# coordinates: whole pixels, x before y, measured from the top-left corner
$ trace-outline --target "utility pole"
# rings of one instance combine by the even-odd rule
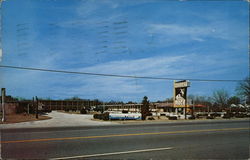
[[[193,108],[193,112],[192,113],[193,115],[191,116],[195,116],[195,102],[196,101],[192,100]]]
[[[28,116],[29,114],[30,102],[27,107],[28,107],[27,112]]]
[[[2,109],[2,122],[5,122],[6,121],[5,112],[5,88],[2,88],[1,90],[2,104],[1,103]]]
[[[3,15],[2,10],[2,2],[5,0],[0,0],[0,63],[2,60],[3,56],[2,43],[2,13]]]
[[[185,106],[184,110],[185,120],[187,119],[187,97],[185,101]]]
[[[0,0],[0,63],[1,63],[3,55],[2,44],[2,4],[3,0]],[[6,121],[5,112],[5,100],[4,102],[5,98],[5,88],[3,88],[1,89],[2,101],[2,105],[1,103],[2,111],[2,122]]]
[[[187,86],[186,88],[185,91],[186,89],[185,98],[186,98],[185,101],[185,109],[184,107],[185,120],[187,119],[187,103],[188,99],[187,92]]]
[[[247,107],[247,104],[248,96],[245,96],[245,107]]]
[[[36,119],[38,119],[38,99],[36,95]]]
[[[103,100],[103,106],[102,113],[104,113],[105,109],[105,102]]]
[[[207,106],[208,117],[210,114],[210,109],[209,105],[207,105],[208,107]]]
[[[32,97],[32,109],[34,113],[34,108],[35,110],[34,105],[35,107],[34,102],[34,97]]]

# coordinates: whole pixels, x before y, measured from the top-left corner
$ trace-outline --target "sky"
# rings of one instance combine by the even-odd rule
[[[139,76],[164,77],[178,79],[223,79],[227,80],[234,79],[241,80],[249,76],[249,54],[248,50],[249,36],[249,1],[230,1],[150,0],[24,0],[7,0],[2,3],[1,13],[2,17],[2,52],[0,65],[5,65],[83,72]],[[160,80],[138,79],[57,73],[22,70],[6,68],[0,68],[0,88],[5,87],[8,95],[29,98],[36,96],[43,98],[63,99],[75,96],[85,99],[98,99],[106,101],[133,101],[140,102],[144,96],[148,96],[150,101],[164,100],[173,96],[173,80]],[[219,89],[226,89],[232,97],[235,93],[236,82],[203,82],[191,81],[191,85],[188,89],[188,94],[207,96],[211,96],[213,92]]]

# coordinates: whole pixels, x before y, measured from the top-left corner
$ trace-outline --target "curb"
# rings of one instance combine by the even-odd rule
[[[198,121],[192,120],[181,121],[177,122],[178,121],[172,122],[151,122],[131,123],[124,123],[126,124],[119,123],[121,124],[116,123],[108,125],[96,125],[76,126],[60,126],[40,127],[35,127],[15,128],[1,128],[0,131],[4,132],[15,131],[51,131],[64,130],[68,130],[91,129],[96,128],[101,129],[106,128],[104,129],[116,127],[117,128],[131,127],[143,126],[151,126],[158,125],[162,126],[167,125],[165,126],[184,125],[190,125],[209,124],[214,124],[233,123],[249,123],[249,127],[250,125],[250,119],[238,119],[230,120],[226,119],[224,120],[202,120]]]

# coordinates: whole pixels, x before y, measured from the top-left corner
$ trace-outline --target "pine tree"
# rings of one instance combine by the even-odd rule
[[[147,95],[146,97],[145,95],[142,101],[141,113],[142,115],[142,120],[145,120],[147,115],[149,115],[150,111],[149,113],[149,103]]]

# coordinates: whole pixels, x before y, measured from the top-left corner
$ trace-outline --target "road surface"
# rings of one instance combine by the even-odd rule
[[[230,122],[196,123],[166,124],[152,124],[104,126],[55,128],[31,129],[22,129],[2,130],[1,138],[2,158],[13,159],[249,159],[249,122],[245,120],[242,121]]]

